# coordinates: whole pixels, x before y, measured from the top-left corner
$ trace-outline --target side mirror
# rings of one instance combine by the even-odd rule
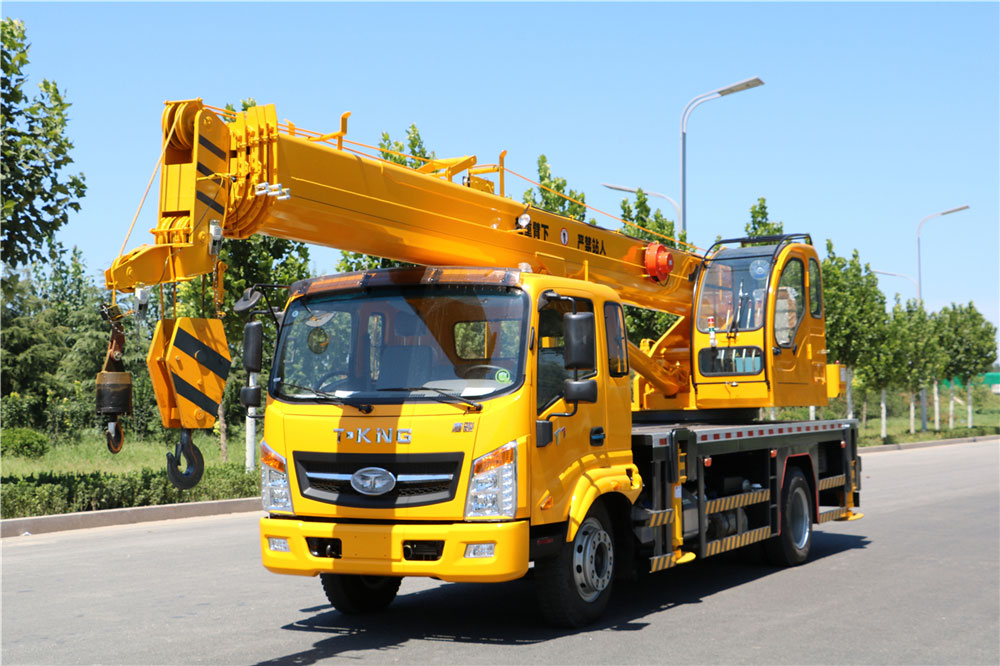
[[[243,353],[243,366],[248,372],[255,373],[260,373],[262,366],[262,344],[263,340],[262,325],[261,321],[248,321],[244,328]]]
[[[244,408],[259,407],[261,400],[261,389],[258,385],[251,387],[242,387],[240,390],[240,403]]]
[[[596,403],[598,398],[597,384],[596,380],[591,379],[587,380],[576,380],[568,379],[564,381],[564,398],[567,403]]]
[[[596,365],[595,334],[595,318],[593,312],[580,312],[563,314],[564,333],[565,337],[564,362],[566,369],[594,369]]]
[[[263,296],[262,292],[254,290],[253,288],[247,288],[242,295],[236,302],[233,307],[234,312],[241,314],[250,310],[256,306]]]

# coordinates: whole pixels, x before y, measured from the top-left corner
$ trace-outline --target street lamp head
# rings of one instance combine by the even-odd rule
[[[724,96],[763,85],[765,83],[758,77],[754,77],[728,86],[717,91],[720,96]]]
[[[964,205],[962,206],[945,211],[939,214],[941,215],[945,215],[957,212],[964,210],[969,209],[969,205]]]

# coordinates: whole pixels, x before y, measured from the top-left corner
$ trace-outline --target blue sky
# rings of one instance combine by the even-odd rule
[[[533,176],[538,154],[546,153],[554,172],[603,210],[618,213],[621,194],[601,188],[602,182],[641,186],[677,198],[679,187],[679,120],[682,108],[694,96],[756,74],[766,86],[706,103],[693,112],[688,127],[688,224],[691,240],[704,248],[717,237],[740,236],[758,197],[765,196],[772,219],[784,221],[786,231],[810,232],[821,250],[829,237],[840,255],[856,250],[872,268],[916,277],[916,228],[924,216],[968,203],[970,210],[927,222],[921,235],[924,298],[929,309],[971,300],[995,324],[1000,315],[1000,3],[774,3],[502,4],[36,3],[4,2],[3,15],[24,19],[31,44],[30,79],[54,79],[72,101],[70,129],[76,168],[86,173],[88,196],[59,237],[66,246],[78,245],[94,272],[109,266],[120,246],[159,152],[160,115],[163,100],[200,97],[217,106],[246,97],[277,105],[279,116],[309,129],[334,131],[342,111],[352,110],[348,137],[373,144],[383,130],[400,139],[409,123],[417,124],[428,147],[441,156],[472,154],[489,163],[505,148],[510,169]],[[156,204],[152,197],[128,246],[150,242]],[[915,297],[915,287],[905,279],[879,276],[886,296]],[[334,271],[336,252],[313,251],[315,272]]]

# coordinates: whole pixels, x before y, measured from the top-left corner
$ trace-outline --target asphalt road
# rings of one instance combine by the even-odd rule
[[[507,664],[759,663],[770,664],[1000,664],[1000,447],[994,442],[872,453],[864,457],[863,521],[824,524],[816,533],[811,562],[794,569],[775,569],[746,553],[728,554],[647,577],[636,583],[618,584],[607,617],[595,626],[576,632],[555,631],[541,624],[529,579],[498,585],[447,584],[406,578],[398,599],[386,613],[361,619],[342,615],[327,604],[317,579],[272,575],[259,566],[256,514],[229,515],[3,539],[2,544],[2,664],[309,664],[346,659],[378,663]]]

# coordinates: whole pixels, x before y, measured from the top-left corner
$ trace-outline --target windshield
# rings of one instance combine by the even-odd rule
[[[755,330],[763,324],[766,287],[772,261],[774,247],[750,247],[722,251],[710,261],[699,292],[697,324],[700,331],[707,332],[709,327],[709,317],[714,317],[715,330],[721,332]]]
[[[283,320],[270,387],[273,397],[293,401],[326,401],[350,404],[400,402],[404,399],[422,399],[478,405],[474,399],[489,397],[520,385],[523,377],[527,297],[519,290],[504,287],[438,285],[396,288],[298,299],[289,306]]]

